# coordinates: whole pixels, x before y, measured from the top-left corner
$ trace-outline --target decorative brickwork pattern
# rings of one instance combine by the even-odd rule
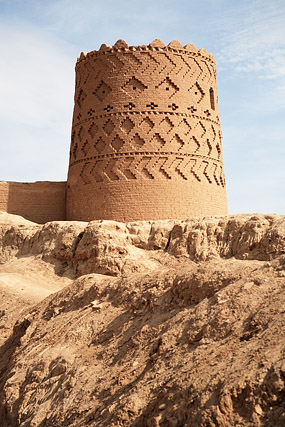
[[[221,134],[217,104],[216,71],[214,57],[203,49],[198,51],[191,43],[183,47],[177,40],[166,46],[158,39],[147,46],[128,46],[122,39],[112,47],[102,45],[100,50],[81,55],[76,65],[76,83],[67,194],[67,218],[84,220],[101,219],[110,219],[123,221],[153,219],[178,218],[184,219],[190,216],[227,213],[227,207],[222,157]]]

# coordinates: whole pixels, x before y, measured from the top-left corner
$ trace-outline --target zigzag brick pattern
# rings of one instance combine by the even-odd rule
[[[197,215],[226,214],[227,208],[219,116],[217,103],[216,70],[214,58],[203,49],[199,51],[192,45],[183,46],[175,40],[166,46],[158,39],[147,46],[129,46],[123,41],[119,41],[112,47],[102,45],[100,50],[81,55],[76,65],[76,83],[67,194],[67,218],[84,220],[107,219],[123,221],[174,218],[183,219]]]

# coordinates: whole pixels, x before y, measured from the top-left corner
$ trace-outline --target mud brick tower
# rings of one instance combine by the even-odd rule
[[[99,50],[81,54],[76,65],[76,85],[67,192],[67,220],[79,220],[108,219],[122,221],[148,220],[173,218],[184,219],[194,216],[227,214],[227,206],[222,156],[221,135],[217,99],[215,59],[204,49],[197,50],[191,43],[183,47],[178,41],[173,41],[166,46],[158,39],[146,46],[128,46],[126,42],[120,40],[112,47],[103,44]]]

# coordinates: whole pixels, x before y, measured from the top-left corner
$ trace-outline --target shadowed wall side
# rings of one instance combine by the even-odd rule
[[[0,182],[0,210],[5,212],[22,216],[27,219],[39,223],[44,223],[50,221],[54,221],[65,220],[66,200],[66,182],[57,182],[39,181],[41,182],[29,183],[7,182]]]
[[[7,182],[0,182],[0,211],[7,212],[8,212],[8,207],[9,189],[9,183]]]

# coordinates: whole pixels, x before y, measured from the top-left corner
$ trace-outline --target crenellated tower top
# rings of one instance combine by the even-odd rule
[[[99,50],[95,50],[88,52],[81,52],[80,56],[77,59],[77,64],[89,58],[100,54],[119,52],[129,52],[140,51],[144,52],[149,51],[166,51],[173,52],[186,53],[193,57],[202,56],[206,59],[215,64],[215,60],[212,53],[208,53],[206,49],[204,48],[197,50],[194,44],[189,43],[183,46],[178,40],[172,40],[167,46],[159,39],[155,39],[149,45],[130,46],[123,40],[119,39],[112,47],[106,44],[102,44]]]

